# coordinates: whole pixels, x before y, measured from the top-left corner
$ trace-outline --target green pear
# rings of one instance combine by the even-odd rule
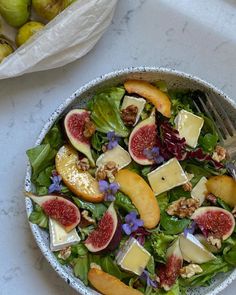
[[[14,50],[10,43],[5,37],[0,35],[0,62],[1,64],[2,60],[12,53],[13,53]]]
[[[30,21],[23,25],[18,31],[16,37],[16,43],[18,47],[22,45],[33,35],[37,32],[43,29],[45,25],[39,22],[35,21]]]
[[[8,24],[14,27],[19,27],[26,23],[29,18],[30,14],[30,10],[31,0],[0,0],[0,13],[5,20]]]

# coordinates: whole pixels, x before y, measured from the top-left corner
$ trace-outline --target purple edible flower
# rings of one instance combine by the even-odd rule
[[[107,137],[109,142],[108,141],[107,149],[110,150],[116,147],[117,146],[120,139],[121,138],[117,136],[114,131],[111,131],[107,133]]]
[[[188,227],[184,229],[184,236],[187,237],[187,234],[193,234],[195,232],[197,225],[195,221],[193,221]]]
[[[235,181],[236,179],[236,165],[232,162],[228,163],[226,165],[227,170],[229,173],[234,179]]]
[[[142,279],[146,281],[147,285],[148,286],[156,289],[158,286],[158,284],[156,280],[153,279],[152,280],[148,271],[144,270],[140,277]]]
[[[104,192],[104,200],[107,201],[111,201],[111,202],[115,200],[115,195],[118,190],[119,190],[119,186],[118,183],[114,182],[110,184],[106,181],[104,180],[100,180],[99,183],[99,189],[103,194]]]
[[[48,189],[48,193],[59,192],[61,191],[62,187],[61,183],[62,179],[60,175],[57,174],[57,172],[53,171],[52,175],[53,176],[49,178],[52,180],[52,184],[50,185]]]
[[[160,151],[159,147],[153,147],[152,149],[148,149],[148,148],[143,151],[145,152],[143,152],[146,157],[150,160],[154,160],[156,164],[160,164],[164,162],[164,158],[160,155]]]
[[[138,228],[143,226],[144,224],[143,220],[137,218],[137,213],[133,211],[126,215],[125,220],[126,223],[122,225],[122,227],[124,231],[127,235],[131,235],[131,233],[136,231]]]

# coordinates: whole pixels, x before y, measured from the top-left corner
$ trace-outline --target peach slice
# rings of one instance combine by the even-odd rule
[[[68,145],[63,145],[60,149],[57,154],[55,159],[56,169],[58,173],[62,178],[63,181],[68,187],[76,196],[80,197],[86,201],[97,203],[103,201],[103,194],[99,190],[98,182],[92,176],[89,172],[85,172],[81,171],[77,168],[78,156],[77,151],[72,147]]]
[[[213,194],[217,197],[221,199],[231,206],[236,206],[236,182],[232,177],[224,175],[220,175],[218,176],[214,176],[209,179],[206,183],[206,185],[208,192]]]
[[[131,94],[132,93],[138,94],[153,104],[160,113],[164,116],[168,118],[172,117],[171,116],[171,102],[168,96],[163,92],[151,84],[145,81],[139,80],[129,80],[124,83],[124,86],[127,92]]]
[[[136,173],[131,171],[127,169],[121,169],[116,176],[116,180],[120,186],[120,190],[128,196],[137,209],[140,215],[140,217],[144,222],[144,227],[150,229],[155,227],[159,223],[160,217],[160,211],[158,203],[153,191],[143,178]]]
[[[100,292],[105,295],[141,295],[143,294],[139,291],[133,288],[128,286],[121,281],[117,278],[97,268],[91,268],[88,273],[88,279],[92,286]]]

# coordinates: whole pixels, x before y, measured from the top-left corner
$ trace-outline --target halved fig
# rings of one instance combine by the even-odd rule
[[[112,203],[99,222],[97,228],[92,232],[89,235],[85,242],[85,246],[87,247],[90,252],[107,252],[115,250],[116,248],[119,244],[122,237],[122,229],[121,222],[118,217],[113,203]]]
[[[91,268],[88,273],[88,279],[92,286],[100,292],[105,295],[119,295],[123,294],[128,295],[142,295],[143,293],[125,284],[117,278],[97,268]]]
[[[181,269],[183,263],[183,259],[179,244],[179,239],[177,239],[167,250],[167,255],[166,253],[167,260],[166,264],[159,267],[158,271],[157,269],[157,274],[160,280],[160,284],[162,288],[163,288],[167,291],[171,289],[171,288],[175,283],[180,273],[180,269]]]
[[[65,130],[69,140],[74,147],[76,149],[80,152],[82,153],[89,159],[91,166],[95,166],[95,163],[91,153],[90,142],[89,138],[85,137],[84,134],[85,126],[86,122],[90,120],[90,115],[88,111],[81,109],[74,109],[67,113],[65,117],[64,122]]]
[[[145,81],[139,80],[129,80],[124,83],[124,86],[127,92],[131,94],[132,93],[133,93],[137,94],[151,102],[162,115],[168,118],[172,117],[171,116],[171,102],[169,98],[166,93],[163,92],[151,84]]]
[[[150,117],[142,121],[138,124],[136,126],[132,131],[129,138],[129,152],[134,161],[141,165],[150,165],[154,163],[153,159],[148,159],[147,155],[145,155],[145,151],[151,150],[157,143],[157,128],[155,120],[155,116],[153,113]]]
[[[81,216],[80,213],[79,208],[70,201],[62,197],[54,195],[37,196],[31,193],[26,193],[28,197],[29,197],[37,204],[42,208],[46,215],[60,223],[67,232],[69,232],[73,229],[79,224]]]
[[[92,176],[89,172],[85,171],[80,171],[77,164],[79,159],[77,151],[72,147],[68,145],[63,145],[59,150],[57,154],[55,159],[56,169],[58,173],[61,177],[66,186],[77,196],[87,201],[95,203],[103,201],[104,195],[100,192],[98,182]]]
[[[229,237],[230,237],[234,230],[235,226],[235,220],[233,215],[228,211],[222,208],[211,206],[207,207],[201,207],[196,210],[191,217],[197,224],[198,226],[201,230],[203,234],[207,237],[211,236],[215,238],[219,238],[220,239],[225,240]]]
[[[209,192],[213,194],[217,197],[221,199],[228,204],[233,207],[236,206],[236,182],[232,177],[225,175],[217,175],[219,176],[214,176],[209,179],[206,183],[206,186]]]
[[[153,191],[144,179],[136,173],[127,169],[120,169],[117,174],[115,180],[120,186],[120,190],[124,193],[130,198],[132,202],[139,212],[140,216],[144,223],[144,227],[150,229],[154,228],[159,223],[160,219],[160,211],[158,203]]]
[[[215,259],[215,256],[205,248],[203,244],[193,235],[189,233],[187,233],[186,237],[183,235],[180,236],[180,247],[184,260],[190,262],[199,264],[207,262],[211,260]]]

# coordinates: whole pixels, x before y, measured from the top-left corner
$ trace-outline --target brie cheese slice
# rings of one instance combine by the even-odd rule
[[[198,199],[200,203],[201,206],[204,201],[207,193],[207,189],[206,185],[207,179],[206,177],[202,177],[199,181],[194,187],[191,192],[191,197],[195,199]]]
[[[77,229],[74,229],[68,233],[64,229],[59,223],[54,220],[50,218],[49,219],[49,223],[50,243],[50,247],[51,251],[58,251],[65,248],[77,243],[81,240],[76,230]]]
[[[148,174],[147,176],[151,187],[155,194],[156,195],[158,195],[175,187],[183,184],[188,182],[188,178],[185,173],[181,166],[176,158],[172,158],[167,162],[160,166],[156,169]]]
[[[119,145],[116,146],[116,147],[110,150],[108,150],[104,153],[100,155],[96,162],[96,166],[98,166],[99,167],[104,165],[110,161],[111,161],[115,162],[119,170],[130,164],[132,160],[128,152]]]
[[[179,131],[180,137],[184,137],[186,141],[186,144],[194,149],[197,145],[199,136],[204,123],[204,119],[201,117],[197,116],[194,114],[185,110],[181,110],[178,114],[175,119],[176,129]]]

